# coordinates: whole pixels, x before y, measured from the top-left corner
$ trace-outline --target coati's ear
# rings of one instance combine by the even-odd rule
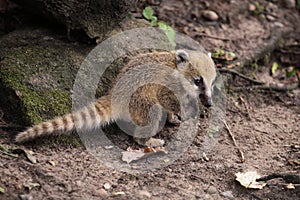
[[[185,67],[185,63],[189,61],[189,54],[184,50],[178,50],[175,52],[176,60],[176,64],[178,68],[183,68]]]

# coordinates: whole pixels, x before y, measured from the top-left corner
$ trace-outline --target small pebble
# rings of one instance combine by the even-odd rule
[[[221,195],[229,199],[234,199],[234,197],[232,193],[232,191],[224,191],[226,192],[222,192]]]
[[[105,190],[109,190],[111,187],[111,186],[109,183],[105,183],[103,187],[104,187]]]
[[[150,195],[152,194],[147,191],[143,190],[142,190],[140,191],[139,191],[137,195],[142,198],[151,198],[152,195]]]
[[[78,180],[77,179],[76,184],[78,187],[82,187],[83,185],[82,181]]]
[[[266,19],[269,21],[275,21],[276,19],[276,18],[270,15],[266,15]]]
[[[107,150],[113,149],[115,147],[111,145],[109,146],[108,146],[103,147]]]
[[[20,194],[20,199],[23,200],[33,200],[33,197],[31,195],[27,194],[22,194],[21,196]]]
[[[209,160],[209,159],[206,154],[204,151],[202,155],[204,160],[208,162]]]
[[[256,10],[256,6],[253,4],[249,4],[248,9],[248,10],[252,12]]]
[[[281,28],[285,26],[282,24],[283,23],[278,22],[274,22],[274,26]]]
[[[295,8],[296,6],[296,1],[294,0],[283,0],[283,3],[286,8]]]
[[[209,20],[214,21],[218,20],[219,17],[218,16],[216,12],[210,10],[206,10],[202,12],[203,17]]]
[[[119,191],[121,192],[116,192],[112,195],[114,196],[118,196],[125,195],[125,192]]]
[[[101,189],[96,190],[94,193],[95,196],[102,198],[106,198],[108,195],[107,191],[101,188]]]
[[[213,186],[211,186],[207,189],[207,193],[210,194],[217,194],[218,192],[217,188]]]

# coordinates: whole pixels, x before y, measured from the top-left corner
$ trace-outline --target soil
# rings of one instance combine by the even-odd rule
[[[268,185],[261,190],[245,188],[234,179],[237,172],[255,171],[264,176],[276,173],[287,173],[300,175],[300,88],[288,91],[280,92],[269,90],[263,90],[251,89],[252,83],[238,76],[224,75],[226,94],[226,115],[225,119],[232,134],[235,138],[237,146],[235,146],[232,138],[225,127],[221,129],[207,142],[208,131],[210,120],[209,113],[205,113],[200,117],[198,134],[185,152],[175,161],[164,167],[142,173],[128,173],[107,167],[83,147],[71,145],[67,142],[52,140],[46,142],[42,139],[23,145],[15,145],[11,139],[17,132],[16,128],[1,126],[0,133],[1,150],[0,155],[0,185],[5,191],[0,193],[1,199],[158,199],[300,199],[300,190],[299,183],[294,185],[294,189],[287,189],[288,183],[281,179],[268,180]],[[177,30],[187,34],[201,43],[207,50],[212,52],[216,49],[222,49],[234,52],[241,61],[242,70],[264,82],[289,85],[297,82],[296,75],[288,78],[283,75],[288,66],[292,65],[299,70],[299,63],[294,60],[299,59],[294,52],[299,52],[300,30],[298,25],[300,21],[299,11],[295,8],[286,8],[282,2],[288,1],[256,1],[266,9],[259,15],[249,11],[249,5],[243,1],[181,1],[169,0],[140,2],[134,13],[135,17],[141,17],[142,8],[150,3],[158,19],[166,22]],[[274,49],[267,46],[268,41],[273,35],[275,29],[284,36],[285,44]],[[137,148],[129,137],[118,137],[114,135],[111,139],[116,143]],[[209,21],[201,16],[203,10],[215,10],[220,18],[216,21]],[[274,61],[280,63],[280,67],[272,77],[269,72]],[[177,129],[168,125],[158,136],[162,137]],[[16,148],[22,149],[20,156],[16,157],[5,150]],[[30,150],[36,161],[30,160],[24,156],[23,149]],[[254,65],[247,65],[242,59],[253,58]],[[259,59],[267,54],[256,53],[270,51],[266,62]],[[228,66],[228,63],[220,62],[219,66]],[[243,152],[244,158],[243,163],[239,150]],[[1,120],[1,124],[9,124],[9,122]],[[294,51],[289,51],[291,44]]]

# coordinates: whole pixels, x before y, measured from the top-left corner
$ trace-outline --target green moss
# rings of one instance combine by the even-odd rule
[[[26,125],[35,124],[48,119],[68,113],[71,109],[71,104],[70,91],[77,69],[65,65],[70,65],[71,60],[70,55],[66,55],[67,53],[62,50],[54,48],[38,46],[32,46],[34,47],[16,48],[11,50],[0,52],[5,59],[1,62],[0,80],[1,84],[0,86],[1,92],[0,103],[5,106],[7,111],[13,112],[10,120],[16,123]]]

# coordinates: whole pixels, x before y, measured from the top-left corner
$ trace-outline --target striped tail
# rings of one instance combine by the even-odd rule
[[[58,117],[52,120],[46,121],[32,127],[18,134],[15,139],[16,142],[19,143],[34,139],[41,136],[51,135],[58,134],[63,134],[71,131],[76,129],[79,130],[89,130],[97,128],[113,120],[112,117],[111,107],[110,96],[104,96],[97,100],[89,106],[83,108],[77,112],[68,114],[61,117]]]

